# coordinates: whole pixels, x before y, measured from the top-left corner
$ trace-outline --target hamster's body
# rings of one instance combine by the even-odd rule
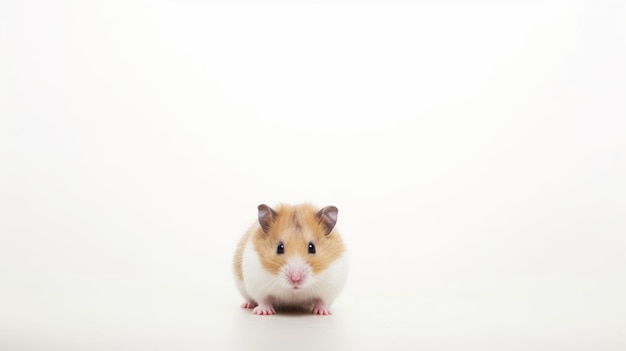
[[[254,308],[253,314],[268,315],[276,313],[275,307],[291,307],[312,309],[314,314],[330,314],[329,307],[345,284],[347,269],[343,242],[338,232],[334,228],[337,218],[337,209],[332,205],[319,210],[308,204],[300,205],[281,205],[274,210],[266,205],[259,205],[258,220],[246,233],[240,242],[235,253],[234,268],[238,290],[246,300],[242,308]]]

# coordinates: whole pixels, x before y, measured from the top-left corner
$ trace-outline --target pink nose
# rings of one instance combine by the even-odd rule
[[[294,283],[298,283],[302,281],[302,274],[299,272],[291,272],[288,277],[291,282]]]

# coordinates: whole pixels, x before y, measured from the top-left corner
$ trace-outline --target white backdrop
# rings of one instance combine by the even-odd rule
[[[105,350],[330,349],[529,350],[625,350],[626,342],[626,7],[619,1],[530,1],[515,5],[480,0],[472,3],[448,1],[398,2],[256,2],[223,1],[8,1],[0,5],[0,182],[0,350]],[[339,227],[348,245],[351,267],[348,286],[335,304],[332,318],[296,315],[257,317],[242,309],[231,275],[231,258],[240,236],[255,219],[258,203],[305,202],[339,207]]]

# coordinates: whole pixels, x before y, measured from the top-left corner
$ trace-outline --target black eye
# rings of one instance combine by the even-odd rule
[[[308,253],[310,254],[314,254],[316,253],[316,249],[314,244],[311,241],[308,245]]]
[[[277,247],[277,254],[284,254],[284,244],[281,242],[280,241]]]

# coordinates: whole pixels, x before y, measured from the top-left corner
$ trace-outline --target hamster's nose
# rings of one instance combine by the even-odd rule
[[[301,272],[290,272],[288,276],[290,282],[296,284],[302,281],[303,276]]]
[[[285,267],[284,275],[285,279],[290,286],[294,289],[298,289],[302,285],[306,284],[307,279],[310,272],[310,268],[306,265],[299,262],[295,262]]]

